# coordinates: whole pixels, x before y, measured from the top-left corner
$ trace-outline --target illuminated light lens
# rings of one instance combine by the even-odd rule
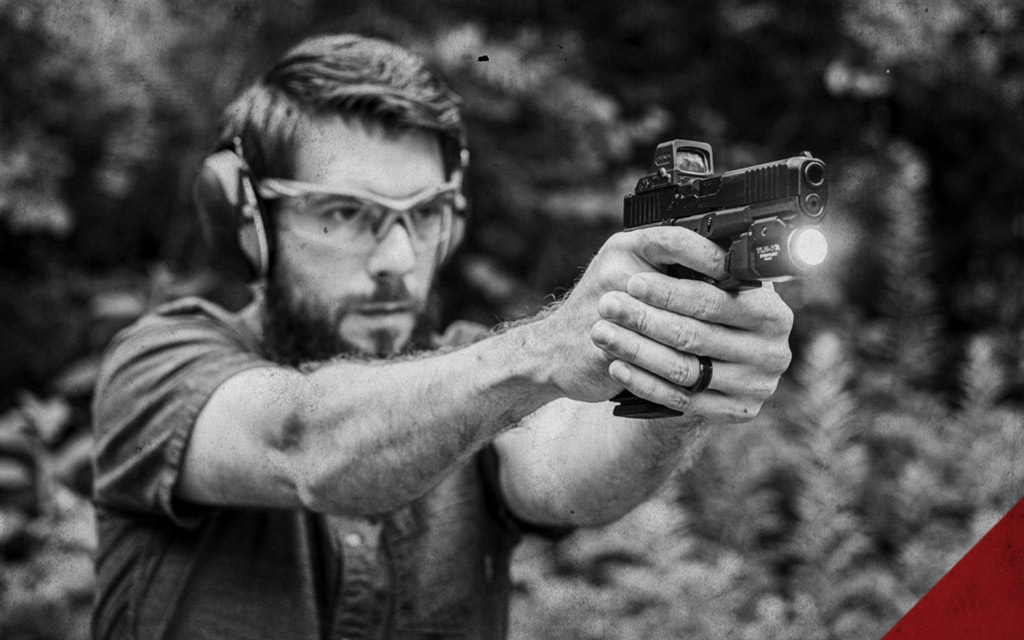
[[[817,228],[803,228],[795,231],[790,238],[790,253],[794,263],[803,268],[808,268],[817,266],[824,262],[828,253],[828,244],[824,235]]]

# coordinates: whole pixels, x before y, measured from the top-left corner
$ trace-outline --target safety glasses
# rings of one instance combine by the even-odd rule
[[[429,187],[402,199],[391,199],[354,188],[342,190],[312,183],[272,178],[259,181],[260,196],[268,200],[280,199],[289,201],[289,209],[293,214],[290,226],[297,232],[333,241],[377,243],[387,236],[394,224],[401,222],[413,238],[420,243],[436,242],[451,229],[452,217],[464,208],[459,181],[455,180],[436,186]]]

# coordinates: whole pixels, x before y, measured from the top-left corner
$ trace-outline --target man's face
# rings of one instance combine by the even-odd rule
[[[318,360],[347,352],[382,357],[407,349],[423,317],[436,266],[438,238],[420,237],[399,220],[379,237],[352,238],[339,231],[340,214],[320,222],[325,212],[298,199],[283,199],[277,211],[277,252],[273,272],[269,278],[264,322],[271,355],[289,361]],[[384,199],[397,200],[444,184],[445,178],[438,136],[422,130],[389,134],[376,127],[334,118],[320,118],[305,125],[296,133],[295,180],[341,191],[354,190]]]

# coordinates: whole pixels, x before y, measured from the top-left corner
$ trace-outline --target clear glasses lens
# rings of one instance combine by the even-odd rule
[[[445,225],[445,218],[453,213],[453,194],[442,193],[414,205],[406,210],[395,210],[377,202],[354,196],[317,194],[288,198],[293,228],[308,235],[315,235],[335,241],[376,243],[387,235],[393,225],[400,221],[413,238],[420,242],[436,242]]]

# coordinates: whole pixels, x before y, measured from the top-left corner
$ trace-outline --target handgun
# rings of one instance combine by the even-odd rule
[[[676,139],[658,144],[648,172],[638,180],[635,190],[624,197],[624,226],[625,230],[661,226],[682,226],[710,239],[727,251],[725,266],[730,276],[719,281],[679,265],[666,265],[667,273],[675,277],[703,280],[730,292],[760,287],[762,281],[783,281],[804,276],[825,260],[829,245],[818,227],[825,214],[828,197],[828,175],[825,163],[808,152],[784,159],[714,175],[712,145],[702,142]],[[633,418],[653,418],[682,415],[678,411],[644,400],[625,390],[611,400],[619,403],[613,410],[614,415]]]

